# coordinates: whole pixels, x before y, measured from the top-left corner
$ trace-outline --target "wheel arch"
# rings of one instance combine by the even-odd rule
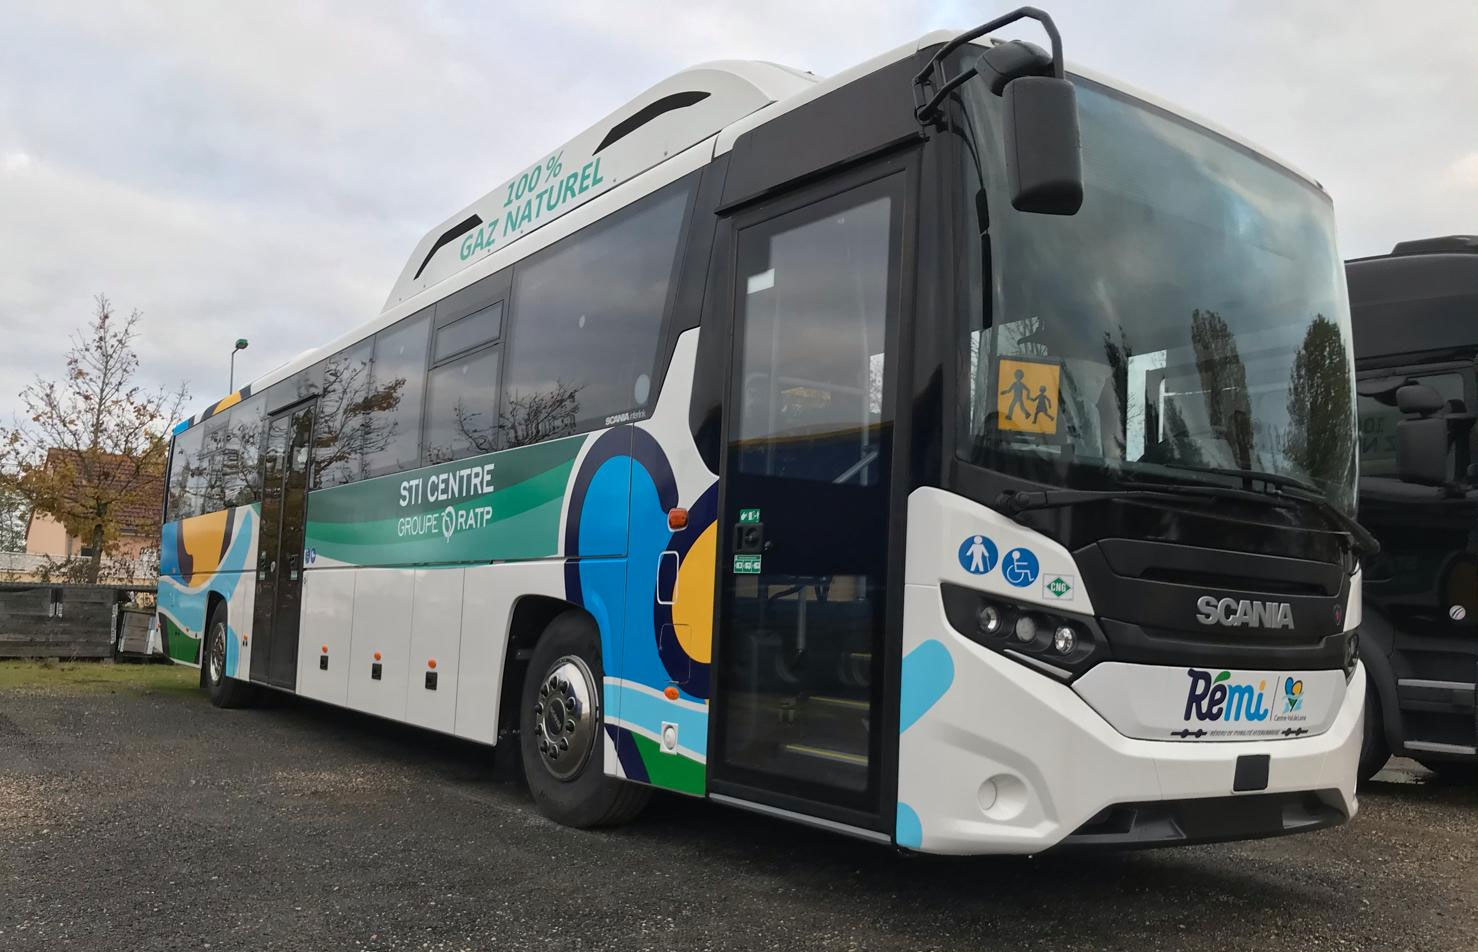
[[[544,595],[529,594],[518,598],[510,615],[500,686],[495,739],[499,742],[517,732],[518,724],[518,705],[530,658],[539,640],[555,619],[567,613],[578,613],[593,626],[597,625],[595,618],[583,608],[567,600]]]
[[[1395,676],[1390,657],[1394,647],[1395,628],[1382,613],[1368,604],[1364,608],[1360,629],[1360,658],[1366,669],[1367,677],[1374,688],[1379,701],[1383,732],[1389,749],[1393,754],[1404,754],[1405,748]]]

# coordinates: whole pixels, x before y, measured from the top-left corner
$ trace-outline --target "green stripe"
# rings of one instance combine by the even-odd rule
[[[350,565],[415,565],[543,558],[559,552],[558,526],[574,460],[586,438],[572,437],[314,492],[309,495],[305,547],[320,556]],[[441,474],[484,467],[491,463],[493,492],[430,503],[433,484]],[[402,507],[403,486],[411,502]]]
[[[678,792],[700,796],[706,793],[705,765],[701,763],[678,754],[662,753],[657,742],[633,731],[630,733],[648,773],[651,784]]]

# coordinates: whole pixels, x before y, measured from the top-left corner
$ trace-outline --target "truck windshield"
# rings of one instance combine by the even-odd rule
[[[1321,189],[1208,130],[1090,81],[1076,78],[1086,194],[1079,214],[1069,217],[1019,213],[1010,208],[1000,145],[1001,99],[978,81],[963,86],[963,207],[970,288],[960,356],[959,454],[969,462],[1048,484],[1100,489],[1141,480],[1238,482],[1211,469],[1255,470],[1286,475],[1314,484],[1341,510],[1353,510],[1356,439],[1351,335],[1343,266],[1335,244],[1331,203]]]

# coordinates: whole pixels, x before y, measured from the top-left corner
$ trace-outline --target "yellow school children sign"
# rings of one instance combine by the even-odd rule
[[[1053,436],[1058,432],[1060,386],[1060,366],[1057,362],[1015,357],[998,359],[997,387],[997,427],[1002,430]]]

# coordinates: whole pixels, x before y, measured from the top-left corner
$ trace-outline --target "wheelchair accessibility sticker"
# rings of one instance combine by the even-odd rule
[[[1010,585],[1023,588],[1032,584],[1038,578],[1040,571],[1038,559],[1032,551],[1023,547],[1016,547],[1007,552],[1002,563],[1002,575]]]
[[[967,537],[962,543],[958,551],[959,562],[966,571],[974,575],[985,575],[995,566],[999,558],[999,551],[992,539],[978,534]]]

